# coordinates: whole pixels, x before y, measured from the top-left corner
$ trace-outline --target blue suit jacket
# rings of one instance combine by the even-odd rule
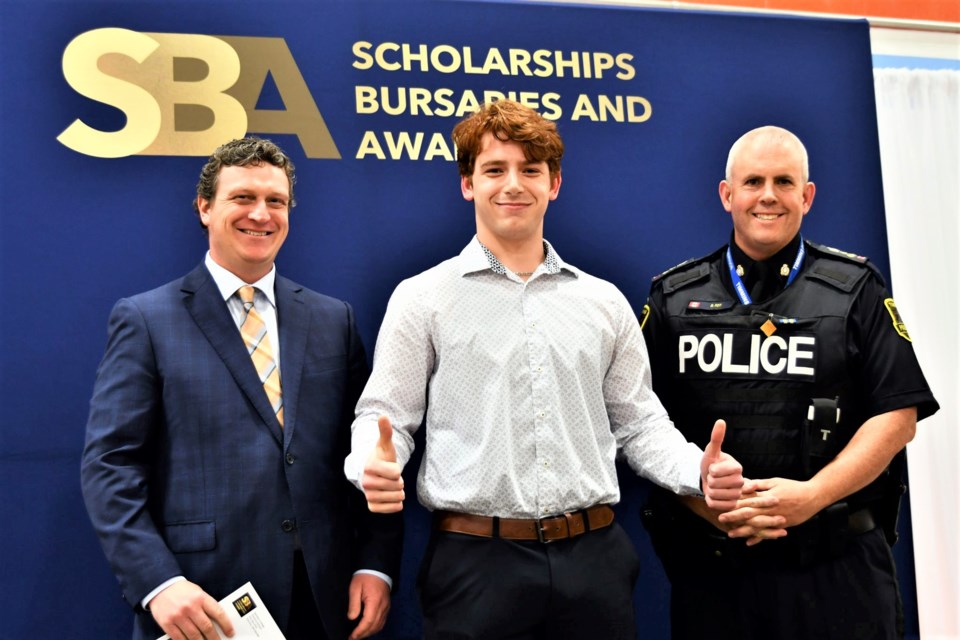
[[[162,632],[138,603],[152,590],[172,576],[184,575],[218,600],[250,580],[283,630],[289,614],[294,548],[299,538],[320,615],[331,639],[347,636],[347,591],[353,570],[366,567],[397,577],[402,539],[402,518],[368,514],[360,493],[343,478],[342,466],[349,449],[351,415],[369,370],[350,306],[277,276],[275,284],[285,425],[278,424],[238,330],[208,270],[202,264],[182,279],[117,303],[110,316],[108,346],[97,373],[81,469],[82,489],[87,508],[124,596],[137,612],[134,638],[156,639]]]

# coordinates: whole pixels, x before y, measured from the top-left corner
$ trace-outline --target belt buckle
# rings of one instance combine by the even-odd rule
[[[544,536],[544,530],[543,523],[547,520],[552,520],[554,517],[538,519],[537,518],[535,527],[537,535],[537,539],[540,543],[545,544],[549,544],[555,540],[547,539]]]

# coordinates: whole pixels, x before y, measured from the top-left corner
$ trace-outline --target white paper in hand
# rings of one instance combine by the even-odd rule
[[[217,628],[218,635],[222,640],[284,640],[286,639],[250,582],[248,582],[220,601],[220,602],[234,626],[234,636],[229,639]],[[170,635],[165,635],[157,640],[170,640]]]

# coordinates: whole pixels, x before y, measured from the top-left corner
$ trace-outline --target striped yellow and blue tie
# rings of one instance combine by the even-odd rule
[[[269,401],[281,426],[283,426],[283,404],[279,371],[275,361],[265,323],[254,306],[254,287],[247,285],[238,289],[237,294],[243,303],[245,314],[244,320],[240,328],[241,334],[263,385]]]

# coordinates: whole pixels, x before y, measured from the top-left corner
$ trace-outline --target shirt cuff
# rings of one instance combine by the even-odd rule
[[[681,495],[688,495],[702,498],[704,497],[700,467],[704,451],[692,443],[688,443],[690,459],[687,468],[691,470],[690,475],[682,480],[684,487],[679,493]]]
[[[363,493],[362,478],[367,460],[376,446],[379,435],[375,420],[372,425],[368,422],[360,422],[354,425],[351,441],[351,451],[344,461],[344,473],[347,479],[358,489]]]
[[[380,578],[385,581],[391,591],[393,584],[391,578],[385,574],[381,572],[373,570],[361,569],[354,572],[354,575],[363,574],[367,574],[375,576]]]
[[[141,603],[141,607],[145,610],[149,610],[148,604],[162,591],[176,582],[184,581],[187,579],[183,576],[176,576],[164,582],[144,597]]]

